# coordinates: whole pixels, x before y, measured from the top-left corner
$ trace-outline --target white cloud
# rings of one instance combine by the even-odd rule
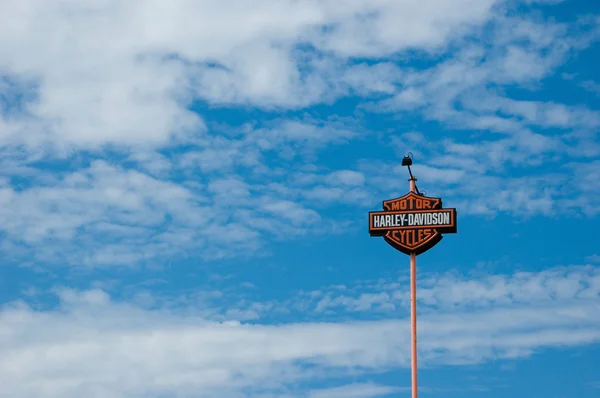
[[[363,185],[365,181],[365,177],[362,173],[350,170],[340,170],[330,174],[325,178],[325,182],[335,185],[343,185],[358,186]]]
[[[45,171],[25,154],[11,151],[1,164],[10,177],[0,182],[0,228],[5,234],[2,246],[13,262],[86,266],[117,266],[155,263],[183,255],[210,260],[242,254],[251,255],[261,249],[269,238],[291,238],[300,234],[332,232],[333,220],[321,214],[326,207],[339,202],[354,204],[366,198],[368,193],[360,186],[365,178],[360,172],[349,170],[334,171],[308,163],[292,171],[294,161],[314,158],[323,145],[342,144],[355,135],[353,128],[344,121],[332,121],[328,126],[292,120],[257,129],[226,129],[222,136],[206,134],[207,145],[196,150],[170,156],[154,151],[132,151],[115,162],[94,159],[89,166],[80,155],[57,160],[41,157],[41,161],[56,162],[62,168],[61,161],[69,162],[71,170]]]
[[[4,182],[0,187],[0,229],[5,233],[2,244],[5,251],[24,263],[115,266],[152,262],[194,251],[195,255],[209,259],[239,254],[245,252],[252,253],[264,243],[264,233],[292,236],[304,232],[321,218],[316,211],[291,200],[289,192],[272,189],[263,181],[246,181],[236,177],[217,177],[206,183],[198,183],[192,180],[177,183],[134,170],[111,165],[104,161],[95,161],[88,167],[76,171],[28,176],[27,186],[20,189]],[[170,163],[159,165],[159,176],[170,168]],[[323,228],[328,223],[319,223],[316,228]]]
[[[305,223],[313,223],[319,221],[320,218],[315,211],[302,208],[295,203],[290,201],[271,201],[263,204],[263,208],[267,211],[276,214],[278,214],[294,223],[304,224]]]
[[[390,386],[379,385],[372,383],[368,383],[360,384],[357,383],[344,386],[312,391],[308,396],[310,398],[367,398],[383,396],[387,396],[400,390],[399,388]]]
[[[171,136],[186,140],[204,128],[198,116],[187,109],[195,96],[216,103],[245,103],[279,107],[292,107],[317,102],[341,89],[336,82],[329,82],[331,66],[347,57],[387,55],[408,48],[441,48],[450,40],[468,32],[470,27],[485,23],[491,16],[492,0],[414,1],[345,1],[342,7],[338,1],[258,1],[249,6],[246,2],[233,0],[219,2],[180,0],[170,2],[166,9],[161,1],[123,2],[105,0],[88,3],[25,0],[0,5],[0,54],[1,73],[18,82],[33,82],[17,85],[18,92],[25,90],[33,100],[26,103],[17,118],[2,118],[4,144],[52,145],[60,148],[64,146],[97,146],[109,142],[130,145],[165,145]],[[327,53],[323,58],[297,49],[297,45],[307,44]],[[360,80],[353,82],[359,87],[378,87]]]
[[[533,101],[526,98],[535,98],[535,90],[542,86],[544,78],[549,76],[569,59],[571,53],[588,45],[598,39],[598,23],[584,17],[575,23],[550,23],[521,15],[508,17],[508,12],[492,19],[486,32],[464,40],[461,47],[430,68],[413,70],[408,68],[402,69],[402,78],[394,96],[368,105],[367,109],[378,112],[401,112],[402,116],[417,109],[425,118],[442,122],[446,129],[473,130],[485,140],[489,132],[502,133],[511,136],[506,140],[515,142],[517,153],[510,153],[511,157],[537,156],[538,152],[556,155],[563,153],[573,156],[597,156],[594,134],[600,123],[600,113],[582,105],[564,104],[559,92],[547,94],[555,101]],[[506,93],[506,87],[519,89],[518,99],[510,98]],[[560,129],[565,134],[557,134],[547,129]],[[566,134],[576,130],[578,134]]]
[[[112,300],[101,290],[78,291],[58,290],[60,305],[54,309],[40,312],[19,301],[5,305],[0,312],[0,394],[18,398],[41,396],[66,398],[79,396],[156,397],[167,395],[190,397],[199,394],[206,397],[255,396],[250,390],[272,395],[283,388],[293,397],[318,396],[326,393],[315,389],[315,384],[327,380],[329,386],[344,375],[366,376],[400,366],[409,367],[409,327],[407,319],[354,322],[307,322],[275,325],[232,322],[218,323],[201,315],[207,312],[195,304],[182,308],[166,307],[147,310],[129,303]],[[425,304],[435,297],[435,310],[423,311],[419,317],[420,365],[426,368],[444,365],[475,364],[498,359],[511,359],[527,357],[546,347],[581,345],[600,341],[600,287],[597,268],[574,267],[538,273],[516,274],[509,278],[494,277],[466,280],[445,276],[438,279],[426,278],[425,287],[419,287]],[[361,397],[393,392],[387,387],[367,383],[334,389],[329,392]],[[229,304],[214,313],[235,316],[246,311]]]
[[[592,266],[555,268],[540,272],[518,272],[512,275],[481,275],[477,278],[467,278],[454,272],[438,275],[428,273],[420,274],[418,288],[418,300],[420,311],[459,310],[478,308],[501,307],[518,305],[529,306],[548,306],[563,300],[577,300],[584,302],[600,297],[600,268]],[[318,292],[307,292],[305,296],[316,296],[316,301],[312,300],[309,308],[319,313],[332,314],[339,309],[355,312],[376,311],[383,313],[409,307],[409,293],[406,287],[409,281],[402,279],[398,281],[374,281],[342,290],[334,289],[322,289]],[[285,306],[292,308],[297,304],[288,301]]]

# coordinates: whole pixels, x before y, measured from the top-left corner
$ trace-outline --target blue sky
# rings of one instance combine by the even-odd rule
[[[400,164],[402,156],[412,151],[419,188],[459,211],[459,230],[418,258],[419,355],[421,396],[595,398],[600,392],[600,252],[597,236],[600,214],[600,2],[577,0],[311,0],[135,1],[97,0],[88,2],[25,0],[0,4],[0,303],[0,397],[212,397],[358,398],[410,396],[410,373],[408,257],[367,233],[368,212],[408,191],[407,172]]]

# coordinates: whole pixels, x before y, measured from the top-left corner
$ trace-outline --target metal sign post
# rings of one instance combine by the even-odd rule
[[[409,193],[401,197],[383,202],[383,211],[369,212],[369,232],[371,236],[383,236],[387,243],[396,249],[410,256],[410,305],[411,327],[411,358],[412,398],[418,398],[417,357],[416,289],[416,256],[428,250],[434,246],[441,240],[444,233],[457,233],[457,219],[456,208],[443,208],[441,198],[427,197],[420,193],[416,185],[417,179],[413,176],[410,168],[413,159],[409,156],[405,156],[401,164],[408,167],[410,178]]]
[[[410,255],[410,306],[411,328],[411,374],[412,398],[417,398],[418,396],[417,356],[417,323],[416,316],[417,318],[416,309],[416,255],[413,251]],[[411,174],[410,183],[410,192],[416,192],[416,179]]]

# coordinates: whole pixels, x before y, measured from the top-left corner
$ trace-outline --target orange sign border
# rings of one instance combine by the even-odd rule
[[[429,197],[418,195],[412,191],[403,196],[393,199],[383,201],[383,211],[375,211],[369,212],[369,235],[378,237],[383,236],[385,241],[394,248],[406,254],[421,254],[435,246],[443,238],[442,234],[447,233],[457,233],[457,212],[455,208],[443,208],[441,198]],[[450,212],[451,224],[447,225],[409,226],[399,227],[373,227],[373,220],[375,215],[417,214],[428,213],[432,213]],[[399,244],[391,237],[392,232],[404,230],[411,231],[423,230],[428,228],[434,232],[427,240],[412,248]],[[408,201],[412,198],[418,200],[425,200],[429,201],[428,209],[391,210],[393,203],[404,200]]]

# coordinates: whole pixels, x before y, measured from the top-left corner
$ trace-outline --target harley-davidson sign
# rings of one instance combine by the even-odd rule
[[[371,236],[382,236],[393,247],[406,254],[420,254],[430,249],[441,240],[443,233],[456,233],[456,208],[442,208],[442,202],[440,198],[426,197],[411,192],[399,198],[385,201],[383,205],[384,211],[369,212],[369,232]]]

